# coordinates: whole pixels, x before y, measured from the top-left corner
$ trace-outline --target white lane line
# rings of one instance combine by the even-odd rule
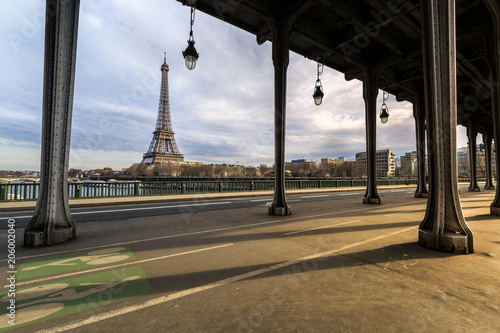
[[[28,256],[16,257],[17,260],[26,259],[66,253],[71,252],[82,251],[116,246],[139,243],[171,238],[196,235],[215,232],[232,230],[277,223],[283,223],[283,220],[273,220],[269,221],[246,224],[242,225],[208,230],[172,235],[162,236],[151,238],[108,244],[84,248],[79,249],[77,248],[72,251],[65,251],[53,252]],[[307,216],[289,217],[286,220],[287,222],[292,221],[318,217],[335,215],[339,214],[364,211],[366,210],[370,210],[375,212],[381,209],[375,209],[371,207],[365,208],[319,214]],[[397,204],[390,207],[406,206],[407,203]],[[6,259],[1,259],[0,262],[8,261],[7,257]]]
[[[303,230],[296,231],[283,234],[285,235],[285,236],[294,234],[301,233],[314,230],[323,229],[331,227],[333,227],[346,224],[357,222],[359,222],[362,220],[355,220],[351,221],[348,221],[326,226],[322,226],[314,228]]]
[[[404,192],[407,190],[392,190],[389,192]]]
[[[97,268],[85,270],[77,271],[65,274],[43,278],[22,282],[16,282],[16,286],[21,285],[37,283],[46,281],[51,280],[83,274],[104,270],[119,268],[126,266],[132,265],[136,265],[148,262],[159,260],[190,254],[211,250],[231,246],[235,243],[228,243],[230,244],[225,244],[211,247],[178,253],[152,258],[136,261],[131,261],[115,265],[109,266],[105,266]],[[9,284],[3,287],[8,288]]]
[[[197,287],[174,293],[167,296],[163,296],[149,300],[137,305],[129,306],[95,315],[89,318],[81,320],[77,320],[65,325],[51,328],[47,330],[41,330],[36,333],[62,332],[98,322],[118,316],[147,308],[204,291],[236,282],[255,276],[263,274],[302,262],[315,259],[326,256],[359,246],[386,238],[412,230],[417,229],[419,226],[414,226],[376,237],[346,245],[337,249],[330,250],[277,264],[253,271],[228,278]]]
[[[267,201],[272,200],[272,198],[268,198],[264,199],[257,199],[249,200],[253,202]]]
[[[361,194],[359,193],[341,193],[343,194],[338,194],[339,196],[343,196],[352,195]]]
[[[420,210],[411,210],[409,211],[405,211],[393,213],[387,214],[382,215],[384,216],[391,216],[393,215],[404,214],[417,212]]]
[[[214,205],[229,204],[233,202],[226,201],[224,202],[214,202],[206,203],[190,204],[186,204],[166,206],[143,207],[123,209],[105,210],[90,211],[82,212],[76,212],[70,214],[72,215],[84,215],[88,214],[111,213],[115,212],[136,211],[144,210],[165,209],[183,207],[203,206]],[[28,216],[22,216],[10,217],[15,219],[24,218],[30,218],[34,215]],[[6,220],[10,218],[0,218],[0,220]]]
[[[28,215],[30,216],[18,216],[10,217],[0,218],[0,220],[16,219],[25,218],[30,218],[34,216],[32,215]]]
[[[216,205],[229,204],[232,202],[227,201],[225,202],[213,202],[209,203],[187,204],[178,205],[164,206],[144,207],[136,208],[122,209],[110,210],[92,211],[88,212],[80,212],[72,213],[72,215],[96,214],[100,213],[117,212],[134,211],[145,210],[164,209],[173,208],[184,207],[201,206]]]
[[[323,195],[316,195],[304,196],[300,197],[300,199],[315,198],[324,197],[328,197],[331,195],[325,194]]]

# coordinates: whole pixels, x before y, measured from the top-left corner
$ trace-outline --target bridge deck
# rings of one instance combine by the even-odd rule
[[[41,321],[19,328],[16,332],[31,332],[38,330],[101,332],[251,332],[283,332],[380,331],[389,332],[460,331],[500,331],[499,321],[500,227],[498,218],[489,214],[489,205],[493,199],[494,191],[475,193],[461,191],[464,214],[475,236],[475,253],[470,255],[452,255],[427,249],[416,243],[419,223],[424,217],[426,199],[415,199],[411,193],[383,197],[383,206],[362,205],[358,198],[295,204],[293,215],[280,217],[266,215],[264,207],[81,224],[77,240],[46,248],[24,248],[18,244],[17,313],[18,324],[38,314]],[[21,293],[21,288],[33,288]]]

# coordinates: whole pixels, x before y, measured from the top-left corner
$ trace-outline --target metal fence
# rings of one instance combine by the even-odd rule
[[[137,181],[104,183],[106,182],[77,182],[68,184],[69,199],[88,198],[113,197],[141,196],[183,194],[229,192],[257,191],[274,189],[274,180],[247,180],[198,181]],[[285,189],[312,189],[366,186],[366,179],[340,179],[336,180],[285,180]],[[20,183],[18,184],[0,184],[0,201],[20,201],[37,200],[39,191],[39,183]],[[377,181],[377,185],[417,185],[417,179],[383,179]],[[468,182],[471,180],[464,178],[459,178],[459,182]]]

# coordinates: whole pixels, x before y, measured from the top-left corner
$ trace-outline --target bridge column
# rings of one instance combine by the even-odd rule
[[[492,178],[491,157],[492,138],[491,135],[490,130],[487,129],[483,134],[483,141],[485,149],[485,156],[486,178],[486,183],[484,189],[487,190],[494,190],[495,188],[493,184]]]
[[[275,20],[267,22],[271,28],[272,34],[272,55],[274,70],[274,85],[275,95],[274,99],[275,109],[274,115],[275,133],[275,188],[273,201],[268,211],[269,215],[288,215],[292,213],[290,207],[287,203],[285,193],[285,140],[286,118],[286,91],[287,69],[289,62],[289,37],[292,24],[298,16],[315,3],[313,0],[303,2],[296,8],[277,7],[275,11]]]
[[[24,240],[25,246],[36,246],[51,245],[74,239],[76,235],[76,226],[70,214],[68,202],[68,183],[67,185],[74,81],[79,9],[79,0],[66,1],[62,0],[46,0],[46,7],[45,50],[44,62],[43,108],[42,127],[40,191],[34,214],[29,224],[25,229]]]
[[[425,98],[422,92],[418,95],[417,95],[413,104],[413,114],[415,121],[416,137],[417,159],[418,171],[417,188],[414,195],[415,198],[427,198],[428,194],[426,182],[426,165],[425,142],[425,113],[424,102]]]
[[[428,153],[430,183],[429,188],[429,197],[425,216],[419,227],[419,243],[426,247],[453,253],[473,253],[473,236],[463,216],[458,190],[458,183],[456,151],[457,104],[456,99],[456,52],[455,29],[455,0],[421,0],[422,16],[424,75],[425,88]]]
[[[287,69],[289,62],[289,26],[284,22],[276,22],[273,26],[273,31],[272,54],[274,69],[274,75],[275,95],[274,99],[275,107],[274,117],[275,133],[275,190],[272,204],[269,208],[269,215],[287,215],[291,214],[291,210],[287,203],[285,193],[285,140],[286,118],[286,91]]]
[[[469,157],[470,179],[470,185],[467,191],[474,192],[480,192],[480,189],[477,183],[477,147],[477,142],[476,138],[478,133],[476,124],[472,121],[467,125],[467,133],[469,145]]]
[[[366,150],[367,174],[367,187],[365,195],[363,199],[363,203],[368,204],[380,204],[381,202],[377,189],[376,176],[376,129],[377,115],[378,75],[378,71],[369,68],[364,70],[363,91],[363,97],[365,102]]]
[[[500,186],[498,186],[498,178],[500,163],[500,150],[497,148],[500,143],[500,63],[500,31],[500,4],[495,0],[485,0],[486,5],[490,11],[493,22],[493,31],[488,40],[488,52],[487,52],[489,63],[491,67],[492,87],[492,103],[493,123],[495,147],[496,153],[495,158],[497,173],[497,182],[496,195],[494,200],[490,207],[490,214],[500,216]]]

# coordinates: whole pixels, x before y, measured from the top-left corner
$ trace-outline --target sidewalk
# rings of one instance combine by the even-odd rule
[[[231,192],[170,195],[146,196],[116,197],[106,197],[86,199],[69,199],[70,208],[78,208],[91,207],[110,206],[140,204],[163,203],[173,202],[214,200],[269,196],[273,196],[274,191],[270,190],[266,191]],[[315,193],[347,192],[358,191],[363,191],[367,188],[362,186],[360,187],[324,188],[320,189],[301,189],[287,190],[286,195],[299,195]],[[29,211],[33,210],[36,205],[36,201],[9,201],[7,202],[0,202],[0,212]],[[385,190],[411,188],[416,188],[416,185],[397,185],[395,186],[378,186],[378,190]]]

